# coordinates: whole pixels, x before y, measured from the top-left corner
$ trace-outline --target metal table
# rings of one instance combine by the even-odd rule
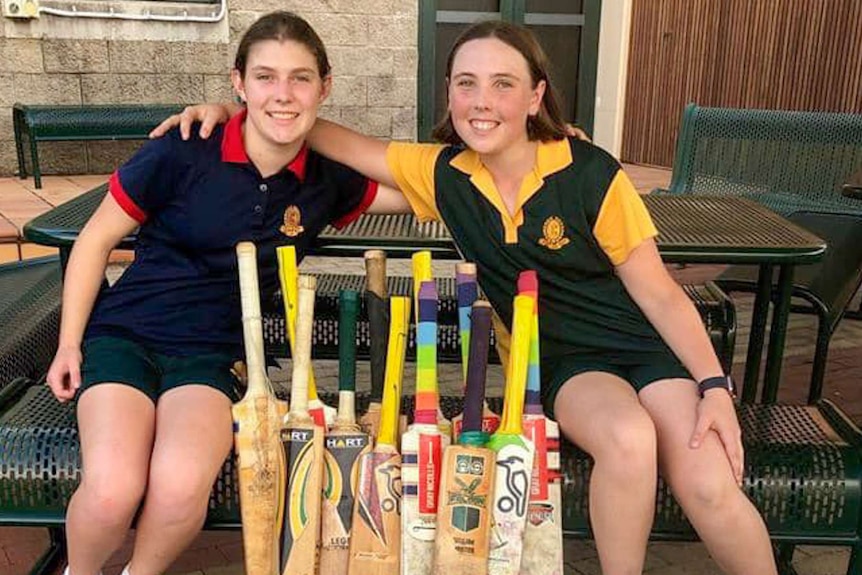
[[[743,401],[755,401],[769,304],[775,301],[761,401],[772,404],[776,400],[788,319],[794,266],[814,262],[823,256],[827,247],[823,240],[755,202],[735,196],[673,195],[656,194],[643,197],[660,233],[656,243],[663,259],[668,262],[688,263],[746,264],[759,266],[759,276],[744,378]],[[366,215],[341,230],[327,228],[319,237],[313,255],[360,257],[366,249],[384,248],[390,257],[408,257],[418,249],[431,250],[437,259],[460,259],[448,230],[438,222],[419,224],[411,215],[391,216]],[[107,187],[100,186],[34,219],[25,226],[24,235],[30,241],[59,248],[64,266],[72,245],[80,230],[104,196]],[[134,235],[122,241],[121,247],[134,247]],[[777,267],[779,272],[774,297],[772,283],[773,271]]]

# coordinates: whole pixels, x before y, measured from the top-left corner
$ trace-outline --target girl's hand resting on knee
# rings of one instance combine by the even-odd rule
[[[82,361],[82,355],[79,347],[72,348],[59,348],[46,376],[47,383],[55,396],[62,404],[73,398],[81,384],[80,368]]]
[[[736,481],[741,486],[743,477],[744,456],[740,428],[732,398],[725,389],[713,389],[705,391],[704,398],[698,402],[698,418],[690,442],[692,448],[699,448],[706,434],[712,429],[717,433],[723,445]]]

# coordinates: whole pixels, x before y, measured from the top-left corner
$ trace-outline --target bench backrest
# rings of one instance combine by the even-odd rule
[[[843,197],[841,188],[862,166],[862,114],[742,109],[712,108],[689,104],[684,111],[680,129],[670,189],[671,193],[690,193],[747,196],[785,215],[798,211],[862,214],[862,201]]]
[[[151,105],[96,105],[74,106],[22,106],[25,121],[31,134],[38,140],[52,140],[121,139],[145,139],[150,131],[167,117],[182,110],[184,105],[171,105],[153,104]]]

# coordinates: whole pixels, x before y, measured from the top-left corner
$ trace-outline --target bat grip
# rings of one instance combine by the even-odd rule
[[[482,421],[483,401],[484,399],[491,324],[491,309],[487,302],[477,302],[472,309],[470,351],[467,373],[467,381],[463,423],[463,431],[481,431]]]
[[[342,290],[339,294],[339,331],[338,342],[339,364],[339,391],[355,391],[356,365],[356,340],[358,311],[359,307],[358,292],[351,290]]]
[[[366,290],[374,293],[380,298],[384,300],[387,296],[386,269],[386,255],[384,251],[380,250],[369,250],[364,253],[366,272]]]
[[[387,300],[379,297],[375,292],[367,291],[365,295],[367,312],[369,324],[370,346],[371,394],[371,400],[378,402],[382,399],[385,375],[386,357],[387,353],[390,321],[389,312],[389,304]]]

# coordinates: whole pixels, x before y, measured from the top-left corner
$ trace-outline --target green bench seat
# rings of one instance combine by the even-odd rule
[[[767,405],[740,405],[739,412],[746,453],[744,489],[764,517],[773,541],[812,544],[847,545],[853,548],[847,575],[860,573],[860,523],[862,511],[862,432],[829,400],[810,406]],[[56,402],[46,386],[19,379],[15,386],[19,400],[0,417],[0,525],[49,527],[54,545],[37,565],[43,573],[54,567],[51,558],[63,557],[63,528],[66,505],[80,479],[79,447],[73,406]],[[592,461],[584,452],[564,440],[561,449],[563,481],[563,530],[567,537],[589,538],[588,490]],[[207,529],[239,529],[240,523],[236,470],[232,456],[226,462],[212,492],[206,524]],[[665,484],[659,481],[656,516],[651,538],[657,540],[691,540],[697,538]],[[460,410],[461,398],[446,397],[441,400],[441,409],[449,418]],[[368,405],[367,395],[357,397],[357,408],[361,413]],[[405,397],[403,412],[412,413],[412,398]],[[491,408],[499,412],[501,398],[490,398]],[[335,405],[335,394],[321,394],[325,402]],[[788,556],[782,564],[782,573],[791,573]]]
[[[36,143],[51,141],[112,140],[146,139],[150,131],[167,117],[182,110],[183,105],[171,104],[109,105],[27,105],[16,102],[13,106],[13,128],[15,136],[19,175],[22,179],[27,177],[23,138],[28,138],[35,188],[41,188],[41,174]]]

